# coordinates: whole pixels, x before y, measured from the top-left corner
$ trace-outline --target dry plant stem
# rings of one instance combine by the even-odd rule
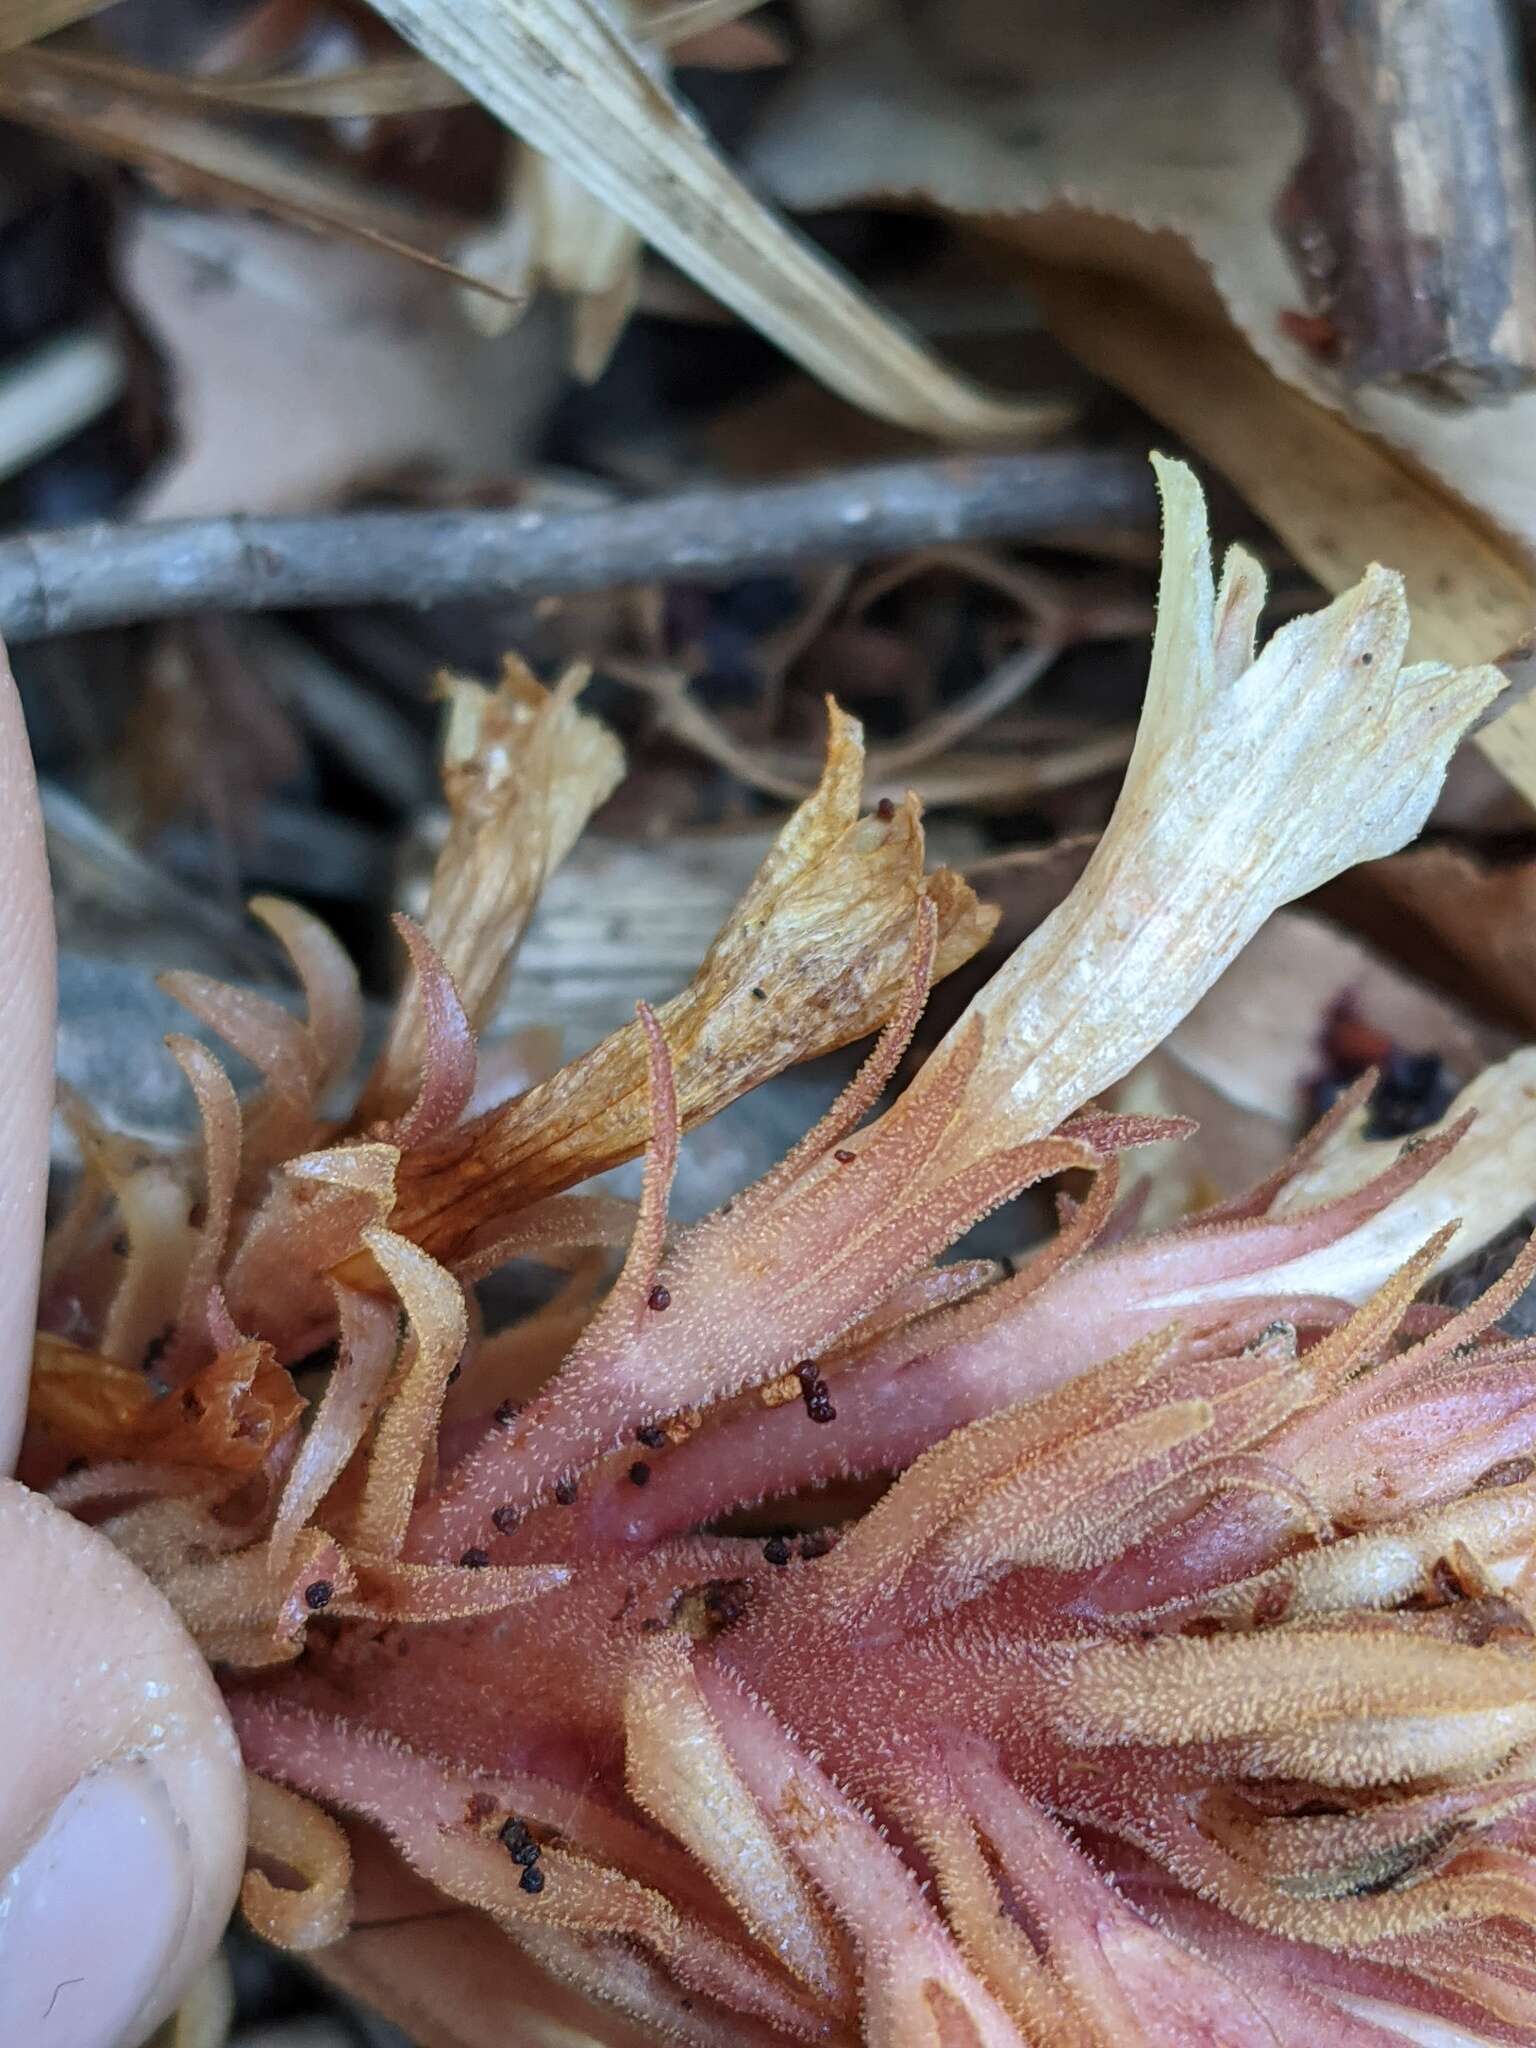
[[[1531,168],[1512,39],[1501,0],[1429,0],[1407,8],[1391,0],[1293,0],[1291,65],[1308,114],[1308,146],[1282,207],[1282,225],[1314,294],[1314,308],[1331,323],[1349,381],[1405,384],[1437,398],[1469,403],[1526,388],[1532,382],[1536,324],[1536,238],[1530,198]]]
[[[1143,461],[1127,450],[1060,451],[1013,456],[955,458],[857,469],[809,481],[762,488],[703,490],[588,512],[365,512],[304,518],[228,518],[133,525],[103,523],[36,533],[0,545],[0,633],[12,643],[105,626],[206,612],[247,612],[332,605],[517,599],[676,579],[719,579],[833,557],[864,557],[961,538],[1030,540],[1091,524],[1153,529],[1157,505]]]

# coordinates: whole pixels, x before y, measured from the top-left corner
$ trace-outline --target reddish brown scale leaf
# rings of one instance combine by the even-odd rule
[[[378,1124],[368,1133],[372,1139],[395,1146],[403,1155],[451,1129],[461,1118],[474,1092],[476,1061],[474,1033],[446,967],[419,926],[402,913],[391,920],[409,952],[424,1033],[419,1086],[414,1102],[399,1118]]]

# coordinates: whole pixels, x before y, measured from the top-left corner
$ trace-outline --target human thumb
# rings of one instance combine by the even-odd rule
[[[173,2007],[217,1940],[236,1894],[243,1855],[244,1787],[235,1738],[206,1665],[164,1599],[105,1539],[14,1482],[0,1479],[0,2041],[35,2048],[125,2048],[142,2040]],[[34,780],[15,688],[0,649],[0,1075],[0,1473],[10,1469],[21,1428],[35,1314],[51,1108],[54,969],[51,904]]]

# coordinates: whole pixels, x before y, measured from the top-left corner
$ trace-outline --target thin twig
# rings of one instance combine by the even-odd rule
[[[938,459],[853,470],[805,482],[702,490],[588,511],[369,511],[300,518],[225,518],[131,525],[105,523],[36,533],[0,544],[0,633],[11,642],[171,616],[362,604],[430,605],[447,601],[524,599],[659,581],[724,579],[814,560],[862,558],[960,539],[1038,539],[1093,527],[1154,529],[1157,508],[1149,470],[1135,452],[1114,449]]]

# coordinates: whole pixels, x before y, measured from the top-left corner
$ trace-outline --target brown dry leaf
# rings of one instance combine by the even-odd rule
[[[594,810],[610,795],[623,775],[623,750],[606,728],[576,707],[586,671],[573,670],[549,692],[516,657],[508,656],[495,692],[467,678],[444,674],[439,685],[449,704],[442,773],[450,814],[448,835],[437,859],[422,926],[453,981],[472,1030],[481,1031],[497,1008],[526,925],[549,873],[563,861]],[[422,1023],[419,1002],[409,996],[399,1007],[387,1047],[358,1112],[361,1118],[398,1115],[414,1094],[421,1063]]]
[[[126,224],[119,261],[127,293],[170,366],[178,433],[176,449],[136,507],[147,517],[299,512],[326,507],[380,475],[409,467],[455,483],[516,471],[562,375],[546,327],[538,321],[499,341],[473,335],[434,279],[366,246],[338,246],[261,219],[146,206]]]
[[[1300,108],[1279,84],[1278,11],[1259,0],[1214,10],[1190,0],[1149,11],[1117,0],[1069,11],[983,1],[891,19],[800,69],[753,145],[748,165],[786,204],[810,210],[877,196],[919,202],[968,219],[1005,246],[1059,337],[1091,368],[1125,388],[1233,479],[1306,567],[1333,591],[1347,587],[1374,558],[1400,569],[1409,585],[1417,655],[1466,663],[1505,656],[1536,624],[1536,392],[1493,407],[1446,413],[1402,392],[1347,390],[1340,374],[1307,350],[1289,318],[1303,294],[1271,221],[1275,199],[1303,144]],[[1477,739],[1529,799],[1536,798],[1536,708],[1518,704]]]
[[[674,1063],[681,1127],[690,1128],[787,1067],[868,1036],[890,1015],[909,971],[919,900],[928,896],[938,912],[937,977],[949,973],[980,949],[996,921],[961,878],[945,868],[925,877],[919,805],[911,798],[860,817],[863,747],[859,724],[834,708],[826,767],[819,789],[788,820],[739,905],[713,942],[691,985],[655,1013]],[[638,1022],[614,1033],[552,1078],[404,1169],[397,1224],[438,1248],[463,1245],[483,1220],[577,1183],[640,1152],[650,1128],[646,1041]],[[473,1173],[465,1183],[460,1164],[473,1153]]]
[[[446,220],[365,186],[334,170],[281,153],[247,134],[174,111],[158,96],[129,91],[120,80],[110,88],[77,75],[71,61],[45,50],[25,50],[6,57],[0,67],[0,115],[148,172],[179,197],[244,206],[344,238],[367,242],[460,283],[500,296],[500,287],[456,265],[441,253],[463,233],[462,220]]]
[[[985,393],[944,367],[883,314],[752,193],[711,146],[696,120],[657,77],[652,59],[596,0],[521,0],[517,6],[467,10],[448,0],[375,0],[377,10],[402,36],[461,82],[518,136],[716,296],[839,392],[885,417],[948,436],[972,439],[1036,434],[1063,424],[1069,413],[1060,405]]]
[[[38,1337],[34,1354],[31,1413],[71,1455],[98,1458],[134,1454],[168,1464],[189,1464],[200,1470],[249,1471],[258,1467],[273,1445],[304,1409],[289,1377],[262,1345],[250,1344],[220,1356],[193,1377],[176,1401],[158,1401],[144,1374],[45,1334]]]
[[[1536,864],[1528,861],[1494,867],[1453,846],[1426,846],[1362,867],[1332,886],[1326,900],[1389,956],[1404,961],[1458,998],[1506,1020],[1524,1034],[1536,1034]]]

